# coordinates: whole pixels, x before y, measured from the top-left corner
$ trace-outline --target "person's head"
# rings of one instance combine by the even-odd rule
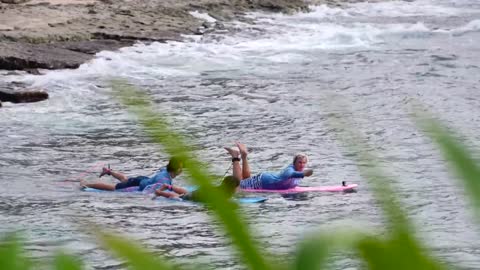
[[[232,176],[225,176],[223,180],[219,187],[224,193],[227,197],[231,197],[236,191],[236,190],[240,183],[240,180]]]
[[[173,176],[171,177],[175,177],[180,174],[181,174],[183,167],[183,160],[177,157],[171,157],[171,158],[168,163],[166,168],[168,172]]]
[[[293,163],[294,169],[297,171],[303,171],[308,162],[308,157],[304,154],[297,154],[294,156]]]

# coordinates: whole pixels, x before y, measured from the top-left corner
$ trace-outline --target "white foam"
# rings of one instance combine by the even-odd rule
[[[189,14],[196,18],[212,23],[216,22],[217,20],[209,15],[205,13],[201,13],[197,11],[190,11]]]
[[[458,35],[470,32],[475,32],[480,31],[480,20],[474,20],[461,27],[454,29],[451,30],[451,33],[455,35]]]
[[[400,17],[423,16],[432,16],[436,17],[453,16],[461,14],[469,13],[474,11],[462,8],[449,7],[441,5],[437,3],[433,3],[429,0],[424,0],[420,1],[412,1],[414,2],[398,1],[371,3],[367,2],[357,3],[349,5],[346,11],[352,16],[359,15],[371,17]]]

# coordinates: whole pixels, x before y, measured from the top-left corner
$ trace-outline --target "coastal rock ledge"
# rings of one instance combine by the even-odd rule
[[[265,11],[291,13],[308,9],[307,4],[302,0],[186,0],[179,1],[175,0],[59,0],[0,0],[0,60],[0,69],[8,70],[77,68],[81,64],[93,58],[94,54],[103,50],[113,50],[132,45],[136,40],[165,42],[169,40],[181,40],[181,34],[203,34],[212,28],[223,27],[220,22],[235,19],[242,19],[245,12],[259,10]],[[194,11],[207,13],[220,23],[209,23],[192,15]]]
[[[0,0],[0,69],[15,73],[23,73],[40,74],[42,69],[55,69],[76,68],[93,58],[97,52],[105,50],[116,50],[122,47],[131,46],[135,41],[152,42],[165,42],[171,40],[182,41],[181,34],[200,35],[217,30],[227,30],[222,22],[233,20],[249,21],[244,16],[247,12],[256,11],[291,13],[308,10],[308,4],[303,0],[163,0],[18,0]],[[49,98],[45,91],[32,91],[30,86],[11,83],[0,83],[0,108],[2,101],[15,103],[40,101]],[[206,13],[217,20],[213,24],[193,14]]]

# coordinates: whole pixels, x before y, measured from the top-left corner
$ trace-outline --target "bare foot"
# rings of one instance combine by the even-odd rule
[[[239,150],[242,157],[246,157],[248,155],[248,151],[245,145],[246,144],[239,143],[241,142],[236,142],[236,144]]]
[[[111,175],[111,171],[110,166],[109,164],[107,169],[107,167],[103,167],[102,170],[101,174],[100,172],[99,178],[100,178],[105,175]]]
[[[235,158],[239,156],[240,154],[239,150],[233,148],[225,147],[224,146],[225,151],[226,149],[227,151],[232,157],[233,158]]]
[[[80,188],[83,189],[88,187],[88,184],[86,180],[81,180],[80,183]]]

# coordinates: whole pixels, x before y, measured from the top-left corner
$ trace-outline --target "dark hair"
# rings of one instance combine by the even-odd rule
[[[236,189],[239,185],[240,184],[240,180],[232,176],[226,176],[223,180],[219,187],[224,193],[226,195],[230,197],[235,193]]]
[[[168,163],[166,168],[168,172],[177,172],[183,168],[183,160],[177,157],[171,157],[171,158]]]

